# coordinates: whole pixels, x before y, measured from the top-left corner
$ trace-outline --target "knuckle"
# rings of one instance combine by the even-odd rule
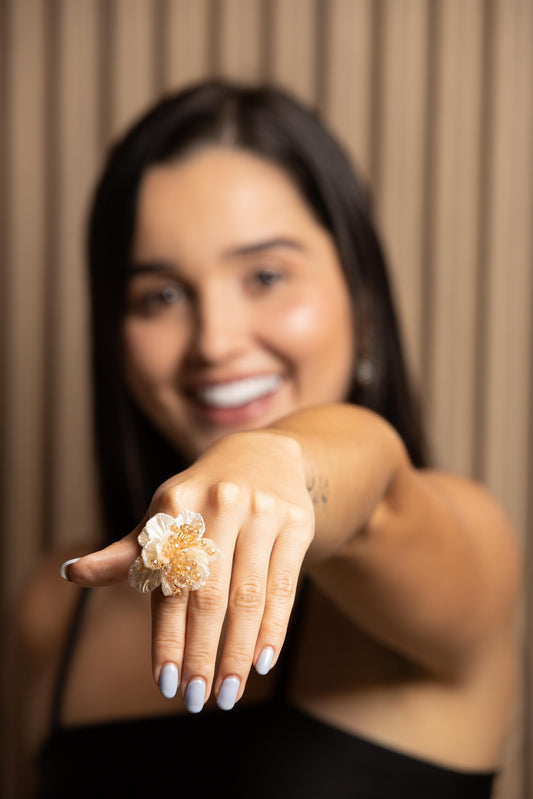
[[[185,658],[187,667],[190,673],[201,673],[205,675],[211,672],[213,664],[214,656],[213,651],[206,646],[199,645],[195,646],[193,651],[188,650]]]
[[[274,513],[276,503],[274,497],[267,493],[261,490],[257,490],[253,492],[251,500],[251,508],[253,513],[259,515],[265,515]]]
[[[286,516],[286,522],[289,527],[294,528],[304,528],[314,524],[314,513],[308,508],[293,504],[292,504],[287,507]]]
[[[243,610],[250,610],[252,611],[261,609],[263,605],[263,588],[260,580],[249,580],[238,585],[232,590],[230,598],[230,605],[232,609]]]
[[[211,584],[207,584],[199,590],[191,592],[189,602],[195,609],[201,612],[210,614],[219,611],[224,607],[225,602],[224,591],[214,582]]]
[[[222,511],[233,508],[237,502],[242,491],[236,483],[229,481],[218,481],[211,489],[213,503],[218,511]]]
[[[150,514],[154,514],[158,512],[166,513],[173,516],[177,514],[179,508],[183,506],[185,500],[183,487],[172,485],[167,481],[167,483],[163,483],[154,493],[150,507]]]
[[[274,600],[282,601],[286,601],[292,598],[294,594],[296,585],[296,581],[292,573],[288,571],[281,571],[273,577],[271,584],[269,587],[269,597]]]
[[[170,652],[168,651],[178,652],[182,650],[184,642],[182,637],[168,633],[159,633],[153,647],[159,652]]]

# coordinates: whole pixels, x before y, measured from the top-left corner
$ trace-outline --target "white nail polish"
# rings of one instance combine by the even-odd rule
[[[177,666],[173,663],[166,663],[162,670],[159,679],[159,688],[162,695],[166,698],[171,699],[176,695],[178,684],[178,671]]]
[[[255,668],[257,673],[261,675],[266,675],[269,671],[271,667],[274,655],[274,649],[270,646],[266,646],[261,652],[256,664]]]
[[[71,565],[77,562],[81,558],[75,558],[66,561],[61,565],[60,570],[60,577],[67,582],[71,581],[68,571],[70,566]]]
[[[218,707],[223,710],[231,710],[235,704],[240,685],[240,680],[236,677],[229,677],[224,680],[218,693],[217,702]]]
[[[198,713],[202,710],[205,700],[205,694],[206,686],[205,681],[201,678],[195,678],[189,682],[185,696],[185,708],[191,713]]]

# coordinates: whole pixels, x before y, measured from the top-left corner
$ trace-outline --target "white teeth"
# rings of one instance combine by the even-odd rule
[[[210,385],[200,389],[196,392],[199,399],[203,404],[218,408],[228,408],[239,407],[267,395],[278,388],[282,381],[280,375],[263,375],[230,382]]]

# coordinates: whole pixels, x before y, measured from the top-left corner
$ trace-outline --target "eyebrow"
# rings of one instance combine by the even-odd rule
[[[299,252],[305,252],[306,248],[300,241],[287,237],[278,237],[270,239],[238,246],[226,249],[222,254],[223,259],[229,259],[237,257],[243,257],[263,252],[274,249],[288,249]],[[129,270],[132,274],[155,273],[170,273],[174,271],[171,264],[163,261],[145,262],[141,262],[131,261]]]
[[[225,250],[223,254],[223,258],[231,258],[244,256],[263,252],[269,250],[282,248],[294,250],[302,252],[306,249],[302,243],[298,240],[286,237],[278,237],[272,239],[241,245]]]
[[[131,261],[129,265],[129,270],[130,274],[159,273],[169,273],[173,272],[172,264],[161,261],[147,262],[141,262]]]

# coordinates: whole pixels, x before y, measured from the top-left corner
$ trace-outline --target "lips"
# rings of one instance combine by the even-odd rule
[[[228,409],[241,407],[267,396],[277,390],[282,382],[282,377],[278,375],[261,375],[225,382],[215,383],[198,388],[192,393],[195,399],[206,407],[217,409]]]

